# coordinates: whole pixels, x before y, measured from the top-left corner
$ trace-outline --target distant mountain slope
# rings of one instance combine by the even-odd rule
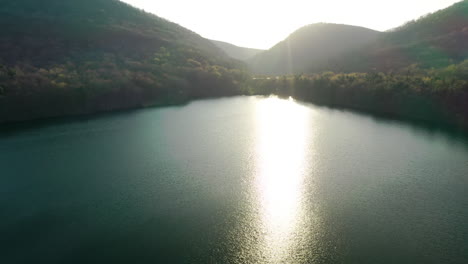
[[[0,9],[0,23],[2,27],[0,34],[0,121],[29,119],[59,115],[77,114],[157,104],[164,104],[191,98],[234,94],[239,93],[240,85],[244,76],[241,63],[230,58],[211,42],[180,26],[116,0],[85,0],[75,1],[53,0],[17,0],[2,2]]]
[[[385,33],[375,42],[345,56],[337,57],[325,64],[317,65],[311,68],[311,71],[327,70],[352,72],[359,71],[396,71],[414,64],[424,68],[438,68],[445,67],[451,64],[457,64],[468,58],[468,1],[466,0],[455,4],[447,8],[425,16],[415,21],[412,21],[400,27]]]
[[[168,21],[151,14],[142,11],[116,0],[85,0],[77,1],[45,0],[41,1],[31,0],[18,0],[16,1],[5,1],[0,9],[0,20],[4,26],[1,32],[2,43],[1,41],[0,57],[8,62],[26,59],[35,63],[43,64],[41,57],[46,60],[64,57],[56,55],[69,55],[77,52],[93,50],[97,48],[101,51],[109,51],[130,54],[135,52],[139,54],[152,52],[162,46],[173,45],[171,46],[182,45],[197,48],[206,55],[223,57],[223,53],[209,41],[188,30]],[[54,49],[48,44],[60,44]]]
[[[430,39],[436,36],[441,36],[456,32],[462,31],[468,27],[468,1],[465,0],[460,2],[456,3],[449,7],[426,15],[416,20],[411,21],[395,29],[391,30],[385,39],[388,43],[407,44],[405,43],[419,41],[425,39]]]
[[[263,51],[264,50],[249,48],[241,47],[228,43],[220,41],[212,40],[210,41],[216,45],[216,46],[222,50],[229,56],[235,59],[241,60],[244,61]]]
[[[248,61],[254,73],[267,74],[286,74],[306,72],[315,64],[319,64],[341,54],[358,48],[377,39],[380,33],[370,29],[359,27],[346,25],[319,23],[306,26],[293,33],[286,39],[265,52],[260,53]]]

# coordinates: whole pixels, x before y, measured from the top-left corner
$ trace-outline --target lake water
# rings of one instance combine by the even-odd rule
[[[0,264],[16,263],[468,263],[468,145],[465,139],[441,131],[432,131],[406,123],[380,119],[347,111],[335,110],[278,98],[235,97],[222,99],[196,101],[184,106],[148,109],[99,116],[92,118],[49,121],[21,128],[4,127],[0,135]]]

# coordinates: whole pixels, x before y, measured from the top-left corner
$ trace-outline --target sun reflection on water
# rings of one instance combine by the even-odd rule
[[[308,128],[308,112],[307,108],[298,104],[291,99],[285,100],[272,97],[260,102],[257,109],[257,118],[258,134],[256,187],[257,199],[259,206],[259,221],[261,226],[262,242],[260,250],[268,263],[284,263],[291,259],[296,249],[299,238],[303,210],[303,197],[304,176],[306,168],[305,163]]]

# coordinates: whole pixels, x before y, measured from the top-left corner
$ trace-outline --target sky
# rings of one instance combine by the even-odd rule
[[[121,0],[132,5],[176,23],[193,31],[206,38],[224,41],[236,45],[244,47],[266,49],[270,48],[296,30],[303,26],[314,23],[323,22],[345,24],[365,27],[381,31],[389,30],[421,16],[452,5],[461,0],[231,0],[227,1],[219,0]]]

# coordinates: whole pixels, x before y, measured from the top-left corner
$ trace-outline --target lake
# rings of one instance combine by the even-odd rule
[[[466,138],[404,122],[387,120],[343,110],[336,110],[274,97],[234,97],[196,101],[184,106],[156,108],[102,115],[90,118],[75,118],[46,121],[26,126],[2,126],[0,136],[0,263],[386,263],[468,263],[468,146]]]

